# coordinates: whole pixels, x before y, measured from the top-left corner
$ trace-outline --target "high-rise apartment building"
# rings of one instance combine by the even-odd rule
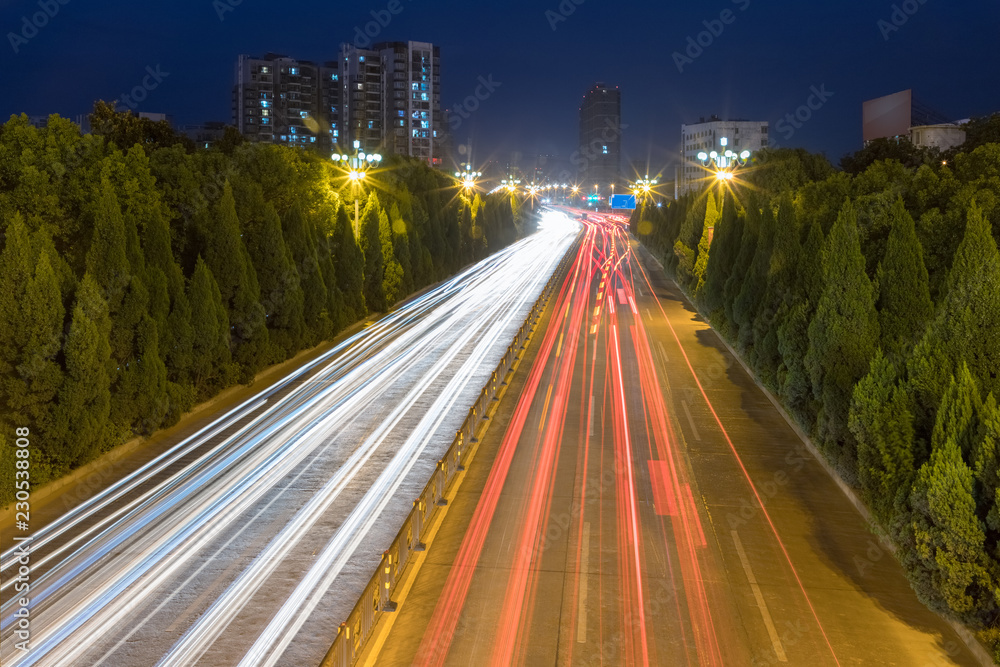
[[[365,152],[410,155],[437,166],[442,163],[442,116],[440,104],[440,49],[429,42],[382,42],[369,49],[361,49],[349,44],[342,44],[338,59],[320,65],[270,53],[261,58],[242,55],[238,57],[233,95],[233,122],[242,134],[252,140],[315,148],[322,152],[352,153],[356,141]]]
[[[278,54],[268,53],[262,59],[240,54],[236,66],[236,80],[233,91],[233,121],[238,130],[251,140],[295,146],[318,148],[326,144],[327,128],[319,119],[320,84],[319,69],[313,62],[301,61]]]
[[[384,152],[407,155],[421,159],[433,165],[441,165],[442,114],[440,103],[440,48],[430,43],[409,41],[384,43],[374,46],[380,51],[383,74],[384,98],[383,106]]]
[[[572,161],[579,169],[580,182],[587,185],[588,189],[597,183],[601,191],[621,182],[621,140],[622,136],[620,91],[616,88],[612,89],[602,83],[596,83],[584,96],[580,111],[579,153]]]
[[[722,120],[715,115],[707,120],[703,118],[697,123],[682,125],[681,164],[677,168],[675,183],[675,196],[682,196],[703,186],[712,175],[697,157],[698,153],[703,152],[710,154],[713,150],[721,154],[728,149],[738,154],[747,149],[753,153],[768,146],[768,125],[767,121]],[[721,142],[722,137],[727,139],[727,145],[723,146]]]

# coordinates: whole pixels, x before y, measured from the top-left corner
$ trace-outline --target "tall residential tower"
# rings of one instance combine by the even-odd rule
[[[596,184],[600,191],[610,191],[610,186],[621,184],[621,139],[622,135],[620,91],[616,88],[612,89],[601,83],[597,83],[585,94],[580,109],[579,156],[574,162],[579,170],[581,186],[589,191]]]

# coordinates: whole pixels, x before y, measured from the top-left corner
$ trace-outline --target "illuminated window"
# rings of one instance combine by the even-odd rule
[[[608,149],[607,145],[603,145],[603,151],[602,149],[603,154],[608,154]]]

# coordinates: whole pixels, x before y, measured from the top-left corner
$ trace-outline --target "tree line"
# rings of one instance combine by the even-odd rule
[[[768,150],[728,188],[712,187],[661,207],[638,207],[630,222],[632,231],[660,258],[719,332],[728,339],[869,507],[880,529],[890,540],[922,602],[975,628],[1000,661],[1000,291],[1000,143],[987,143],[942,161],[911,168],[895,160],[876,160],[857,174],[835,171],[825,158],[799,150]]]
[[[44,129],[33,128],[26,116],[12,116],[0,131],[0,460],[13,461],[14,427],[31,429],[31,485],[39,485],[84,464],[129,439],[171,425],[196,404],[237,383],[250,383],[261,369],[329,339],[369,314],[383,312],[410,294],[443,279],[517,239],[526,227],[512,198],[461,194],[451,178],[414,159],[393,156],[369,174],[363,191],[355,190],[329,160],[302,150],[273,145],[246,143],[230,135],[219,147],[198,150],[163,126],[97,105],[93,134],[84,134],[70,121],[52,115]],[[15,494],[13,465],[0,470],[0,504],[7,505]],[[359,225],[355,233],[355,197],[359,197]]]

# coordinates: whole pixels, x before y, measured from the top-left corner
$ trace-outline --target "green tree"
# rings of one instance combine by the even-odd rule
[[[911,527],[913,552],[910,563],[917,581],[917,593],[934,607],[946,609],[967,621],[982,622],[977,613],[994,607],[992,590],[995,585],[990,576],[984,547],[985,537],[983,526],[976,516],[973,495],[974,475],[962,458],[958,442],[948,437],[943,444],[932,452],[930,460],[920,468],[910,498],[912,513]]]
[[[937,309],[935,317],[907,361],[911,389],[914,394],[918,423],[927,430],[950,378],[964,361],[984,393],[1000,394],[1000,347],[995,342],[1000,339],[1000,255],[995,241],[978,207],[972,206],[969,210],[965,235],[956,253],[952,268],[947,280],[944,296]]]
[[[827,240],[823,259],[824,289],[808,331],[810,345],[804,361],[812,383],[814,395],[821,402],[820,437],[828,452],[845,474],[852,478],[855,459],[852,437],[847,428],[847,418],[853,387],[868,371],[879,337],[878,321],[874,300],[874,290],[865,272],[865,261],[860,248],[853,205],[847,201]]]
[[[365,302],[370,310],[380,312],[386,310],[386,297],[383,285],[385,266],[379,230],[380,215],[383,214],[377,193],[371,192],[360,218],[360,245],[364,258],[364,292]]]
[[[736,204],[731,194],[727,194],[722,205],[721,215],[716,225],[709,252],[709,259],[706,269],[705,287],[702,293],[705,305],[717,327],[724,326],[725,313],[722,307],[725,299],[725,285],[739,252],[743,220],[737,213]]]
[[[922,250],[915,231],[915,226],[901,199],[897,199],[892,211],[892,228],[884,257],[877,270],[878,296],[877,306],[882,337],[882,345],[888,357],[895,361],[904,357],[933,315],[933,304],[930,297],[928,275],[922,256]]]
[[[304,214],[300,205],[297,201],[289,210],[283,221],[284,234],[292,260],[298,271],[303,295],[303,316],[305,324],[309,331],[309,343],[315,344],[328,338],[333,332],[334,323],[328,308],[328,293],[324,273],[320,266],[314,228]],[[333,268],[331,263],[329,269],[332,275]],[[329,263],[329,252],[325,258]]]
[[[97,282],[86,273],[78,288],[69,331],[64,346],[66,374],[65,381],[59,391],[59,400],[54,412],[53,436],[62,445],[55,454],[54,467],[60,473],[87,462],[117,443],[110,419],[111,392],[108,371],[111,353],[108,335],[111,325],[107,307]]]
[[[192,378],[202,397],[207,397],[214,391],[226,386],[231,382],[230,328],[227,312],[222,302],[221,293],[208,265],[199,257],[190,283],[188,296],[192,313],[193,342],[191,367]]]
[[[405,295],[403,291],[403,282],[404,276],[402,267],[395,255],[394,236],[391,223],[388,216],[384,210],[379,210],[379,237],[383,259],[384,272],[382,288],[385,298],[387,307],[393,305]]]
[[[740,349],[744,350],[751,365],[757,367],[758,354],[754,347],[754,330],[753,325],[762,305],[766,301],[768,284],[767,276],[770,265],[776,226],[775,217],[768,203],[759,216],[759,234],[753,257],[746,272],[742,285],[733,305],[733,316],[739,332],[737,340]]]
[[[895,516],[905,504],[915,473],[912,418],[905,393],[898,385],[894,366],[878,349],[871,363],[869,373],[854,387],[848,422],[849,427],[857,442],[858,462],[858,476],[866,502],[882,525],[889,526]]]
[[[365,257],[360,248],[353,232],[352,224],[343,205],[338,210],[334,234],[332,251],[334,258],[336,274],[336,285],[343,294],[346,322],[353,322],[365,316],[368,312],[364,290],[365,280]]]
[[[710,191],[707,198],[706,210],[702,234],[697,249],[696,261],[693,269],[694,283],[694,291],[696,295],[700,294],[705,286],[707,268],[709,260],[709,251],[715,227],[721,216],[717,208],[715,196]]]
[[[305,333],[304,304],[305,298],[300,282],[299,274],[294,265],[292,255],[285,243],[279,217],[270,203],[264,205],[259,217],[246,227],[245,242],[250,258],[259,277],[261,299],[270,332],[270,340],[274,348],[271,361],[282,361],[292,355],[302,346]]]
[[[409,295],[415,290],[408,225],[402,216],[395,201],[390,208],[389,217],[392,229],[393,251],[402,271],[401,288],[400,286],[401,295]],[[495,198],[490,202],[495,203]]]
[[[205,260],[218,284],[223,303],[228,310],[234,359],[240,366],[239,382],[250,383],[256,372],[266,363],[269,340],[264,308],[260,301],[260,289],[256,274],[242,237],[231,186],[227,181],[215,212],[214,227],[207,243]]]
[[[97,199],[94,214],[94,226],[92,238],[86,257],[86,271],[92,275],[101,289],[112,316],[119,310],[132,277],[132,270],[126,255],[126,235],[124,223],[117,197],[110,181],[105,176],[101,181],[101,189]]]

